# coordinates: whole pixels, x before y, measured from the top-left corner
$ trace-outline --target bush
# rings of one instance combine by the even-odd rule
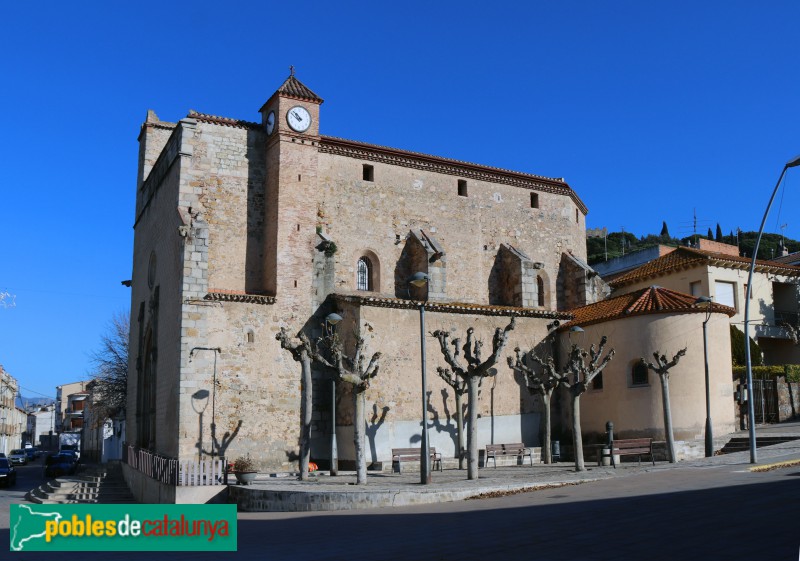
[[[248,456],[240,457],[235,460],[233,464],[233,470],[236,472],[251,472],[255,471],[255,465],[252,459]]]
[[[785,376],[788,382],[800,382],[800,365],[792,364],[785,364],[787,365],[755,366],[752,367],[752,375],[754,380],[761,379],[775,379],[780,376]],[[732,371],[734,379],[738,379],[744,377],[746,373],[746,366],[735,366]]]
[[[745,365],[744,333],[734,326],[730,325],[731,351],[732,361],[734,366],[741,366]],[[751,366],[758,366],[763,365],[763,355],[761,350],[757,343],[750,337],[750,344]]]

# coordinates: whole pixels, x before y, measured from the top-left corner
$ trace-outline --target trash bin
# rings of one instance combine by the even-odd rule
[[[552,460],[555,461],[560,461],[560,442],[558,441],[553,441],[551,444]]]

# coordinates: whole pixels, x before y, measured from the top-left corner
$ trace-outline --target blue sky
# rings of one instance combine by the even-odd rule
[[[0,6],[0,100],[3,105],[0,190],[0,288],[15,295],[15,308],[0,308],[0,362],[23,386],[23,396],[54,395],[56,385],[87,377],[89,356],[114,313],[130,308],[129,293],[119,282],[130,278],[138,132],[148,108],[165,120],[177,121],[190,110],[256,121],[259,108],[295,67],[298,78],[325,99],[320,120],[321,133],[554,177],[564,177],[589,207],[588,227],[658,234],[665,219],[673,235],[689,235],[694,211],[702,233],[719,222],[723,230],[757,230],[768,196],[785,162],[800,152],[800,75],[798,69],[800,2],[727,2],[493,2],[246,2],[227,2],[15,2]],[[787,223],[785,234],[799,240],[800,170],[790,171],[768,222],[768,231]]]

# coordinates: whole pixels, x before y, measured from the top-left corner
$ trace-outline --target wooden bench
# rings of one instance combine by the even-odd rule
[[[533,466],[533,462],[532,449],[525,447],[523,443],[510,443],[506,444],[486,444],[486,455],[484,465],[488,467],[488,463],[490,459],[494,460],[495,469],[498,466],[496,460],[497,456],[516,456],[522,459],[523,464],[524,462],[524,457],[529,457],[531,462],[531,466]]]
[[[402,473],[402,461],[420,461],[421,456],[419,447],[415,448],[392,448],[392,468],[394,468],[394,463],[396,462],[398,466],[398,473]],[[442,458],[440,453],[437,453],[435,447],[430,447],[429,450],[432,467],[434,470],[438,461],[439,471],[442,471]]]
[[[640,438],[638,439],[617,439],[613,440],[613,452],[611,456],[611,464],[616,468],[615,456],[637,456],[639,464],[641,466],[641,455],[650,455],[653,466],[655,463],[653,453],[653,438]],[[598,462],[600,462],[600,455],[604,449],[608,449],[608,445],[604,445],[598,448]]]

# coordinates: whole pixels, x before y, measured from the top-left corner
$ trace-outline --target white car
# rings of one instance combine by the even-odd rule
[[[26,465],[28,460],[24,449],[13,449],[8,456],[8,460],[13,464]]]

